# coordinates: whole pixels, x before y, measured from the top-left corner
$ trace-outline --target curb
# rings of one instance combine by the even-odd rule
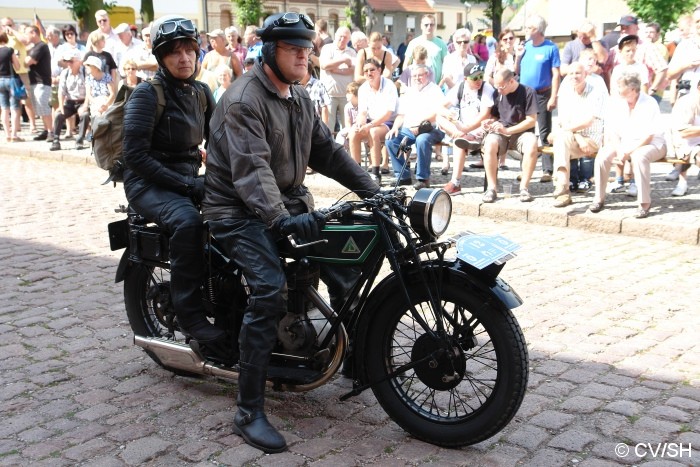
[[[481,203],[481,189],[478,177],[482,175],[472,173],[475,180],[464,193],[453,197],[453,213],[461,215],[558,227],[569,227],[592,232],[651,238],[692,245],[700,245],[700,191],[691,185],[693,193],[685,197],[675,199],[661,198],[652,205],[657,206],[655,215],[642,220],[633,218],[635,203],[633,198],[624,198],[620,204],[617,198],[598,215],[585,212],[591,196],[576,197],[574,203],[566,208],[551,208],[551,186],[533,181],[530,186],[535,200],[531,203],[520,203],[517,198],[501,199],[492,204]],[[41,148],[46,142],[26,142],[24,143],[0,144],[0,155],[10,157],[24,157],[68,163],[97,166],[90,149],[79,150],[67,149],[56,151]],[[336,182],[318,174],[307,175],[305,182],[317,198],[339,199],[349,192]],[[515,181],[516,169],[499,174],[505,184],[511,179]],[[440,173],[440,163],[433,161],[432,173]],[[657,173],[668,169],[668,164],[657,164]],[[432,186],[442,186],[436,179]]]

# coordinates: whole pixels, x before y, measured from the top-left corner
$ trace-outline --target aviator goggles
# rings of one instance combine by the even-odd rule
[[[180,20],[170,20],[163,22],[160,26],[160,31],[163,38],[167,40],[178,35],[178,31],[184,33],[190,36],[196,35],[196,28],[194,24],[191,20],[187,19],[182,19]]]
[[[315,26],[313,21],[305,15],[292,12],[287,12],[281,17],[274,21],[272,24],[277,27],[281,27],[298,23],[300,20],[308,29],[313,30]]]

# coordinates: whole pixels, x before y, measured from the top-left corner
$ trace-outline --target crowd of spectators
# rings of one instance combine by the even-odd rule
[[[650,21],[641,31],[637,17],[624,15],[615,29],[602,36],[591,21],[585,19],[561,49],[546,36],[546,21],[533,14],[525,20],[525,38],[506,28],[496,38],[459,28],[446,41],[436,34],[436,17],[431,14],[422,15],[419,35],[408,34],[394,51],[389,36],[374,32],[368,37],[341,25],[331,36],[326,20],[316,22],[317,37],[309,57],[309,71],[304,83],[320,116],[359,164],[366,150],[371,176],[380,183],[390,162],[399,184],[412,184],[414,175],[399,146],[402,141],[415,146],[415,188],[430,186],[430,158],[443,158],[442,175],[450,174],[450,153],[455,157],[450,179],[443,188],[452,195],[461,193],[461,177],[467,154],[481,154],[481,159],[469,167],[485,169],[484,203],[498,200],[498,171],[507,169],[505,158],[510,149],[521,154],[520,201],[532,201],[528,188],[539,160],[541,164],[540,182],[553,182],[554,207],[571,205],[571,193],[594,191],[591,213],[604,208],[607,191],[638,197],[638,217],[647,217],[650,206],[648,164],[671,153],[686,162],[675,166],[666,179],[679,182],[672,195],[681,197],[688,192],[687,171],[698,159],[700,136],[700,38],[700,10],[679,18],[677,40],[664,45],[659,24]],[[150,26],[139,31],[125,23],[113,27],[105,10],[95,13],[98,26],[82,44],[74,27],[47,28],[45,42],[36,26],[17,27],[11,18],[3,18],[0,36],[0,99],[6,142],[19,141],[19,117],[23,104],[34,139],[51,141],[51,150],[61,149],[60,140],[76,139],[76,148],[86,147],[90,120],[107,108],[121,85],[133,86],[153,76],[158,67],[151,50]],[[203,44],[198,79],[209,85],[217,101],[232,82],[253,66],[262,45],[251,25],[241,34],[234,26],[202,33]],[[671,128],[663,128],[655,117],[666,89],[674,108]],[[26,85],[28,96],[22,103],[9,94],[10,69]],[[606,191],[608,171],[615,167],[614,183]],[[450,148],[444,156],[433,146]]]

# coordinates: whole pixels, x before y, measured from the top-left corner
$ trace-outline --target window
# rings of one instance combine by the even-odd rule
[[[387,33],[392,33],[393,31],[393,16],[389,15],[385,15],[384,18],[384,32]]]
[[[438,12],[436,16],[437,29],[438,28],[443,28],[445,27],[444,22],[444,17],[443,19],[444,14],[442,12]]]

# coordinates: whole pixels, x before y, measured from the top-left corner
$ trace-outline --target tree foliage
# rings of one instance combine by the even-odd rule
[[[154,13],[153,0],[141,0],[141,4],[140,13],[143,25],[147,25],[154,20]]]
[[[654,22],[658,23],[663,31],[667,31],[672,30],[675,26],[679,17],[684,14],[692,12],[696,4],[696,0],[627,0],[628,7],[644,22]]]
[[[262,4],[259,0],[231,0],[236,12],[238,22],[241,26],[254,25],[259,25],[261,19],[264,15]]]

